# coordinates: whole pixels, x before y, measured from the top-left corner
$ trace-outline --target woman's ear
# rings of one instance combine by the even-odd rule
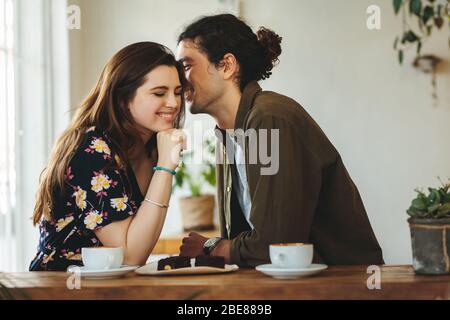
[[[236,58],[233,54],[229,53],[226,53],[222,59],[223,73],[224,80],[227,80],[234,79],[237,75],[239,71],[239,65]]]

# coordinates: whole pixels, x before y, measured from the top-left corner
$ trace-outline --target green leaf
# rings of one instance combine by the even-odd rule
[[[417,55],[420,55],[422,47],[422,43],[423,42],[419,41],[417,43]]]
[[[180,188],[182,187],[183,183],[183,178],[182,174],[177,173],[175,176],[175,185]]]
[[[202,175],[205,181],[210,185],[214,187],[216,184],[216,178],[215,169],[215,165],[211,164],[209,164],[206,170],[202,172]]]
[[[415,42],[419,40],[419,38],[414,32],[410,30],[410,31],[405,32],[402,39],[402,43],[410,42],[411,43]]]
[[[393,2],[395,14],[399,14],[397,13],[399,12],[402,5],[402,2],[404,1],[400,0],[393,0]]]
[[[414,14],[419,17],[421,16],[422,4],[421,0],[411,0],[410,3],[410,12]]]
[[[442,203],[449,203],[450,201],[450,193],[447,192],[446,194],[443,190],[443,192],[441,192],[441,199]]]
[[[427,208],[427,203],[421,198],[417,198],[412,201],[411,206],[413,209],[422,210],[426,210]]]
[[[414,218],[417,217],[418,217],[417,211],[416,211],[412,209],[408,209],[407,212],[408,215]]]
[[[404,56],[403,50],[399,50],[398,55],[398,59],[400,64],[403,64]]]
[[[426,24],[434,15],[434,8],[430,6],[426,6],[424,10],[424,12],[422,18],[423,23]]]
[[[410,206],[407,211],[407,213],[411,216],[417,217],[421,217],[428,214],[427,208],[426,207],[422,210],[420,210],[414,207],[415,206]]]
[[[428,208],[428,213],[433,214],[437,212],[441,205],[440,203],[436,204],[435,204],[429,207]]]
[[[439,208],[439,211],[438,209],[440,215],[450,215],[450,203],[447,203],[443,205]]]
[[[201,195],[201,186],[198,184],[194,183],[190,182],[192,183],[189,183],[189,187],[191,194],[192,197],[197,197]]]
[[[437,189],[429,188],[430,193],[427,200],[428,205],[431,206],[438,204],[440,204],[441,198],[439,191]]]

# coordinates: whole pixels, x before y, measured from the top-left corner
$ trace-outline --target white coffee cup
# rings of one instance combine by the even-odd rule
[[[270,254],[270,259],[273,265],[277,267],[284,268],[305,268],[311,265],[313,258],[313,244],[297,243],[280,243],[278,244],[271,244],[269,248]]]
[[[102,270],[113,269],[121,267],[123,262],[124,256],[123,247],[88,247],[86,248],[82,248],[81,252],[82,256],[82,261],[86,269],[95,270]]]

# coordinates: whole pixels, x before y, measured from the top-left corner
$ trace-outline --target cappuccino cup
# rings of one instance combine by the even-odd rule
[[[311,265],[313,258],[313,245],[304,243],[280,243],[278,244],[271,244],[269,248],[270,258],[273,265],[280,268],[305,268]]]
[[[86,269],[95,270],[105,270],[119,268],[121,267],[123,262],[124,256],[123,247],[85,247],[87,248],[82,248],[81,253],[82,257],[82,261]]]

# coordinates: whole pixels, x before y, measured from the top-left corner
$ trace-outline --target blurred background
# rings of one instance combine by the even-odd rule
[[[450,81],[449,18],[440,29],[436,27],[421,45],[421,52],[440,59],[423,60],[425,67],[417,68],[412,65],[417,51],[413,35],[401,36],[409,24],[416,26],[412,15],[395,14],[395,1],[387,0],[159,0],[0,0],[0,271],[25,271],[36,252],[39,231],[31,225],[31,217],[39,176],[46,163],[51,147],[70,119],[70,109],[78,105],[96,82],[105,63],[119,49],[133,42],[144,41],[161,42],[176,52],[176,38],[183,27],[202,15],[224,12],[230,12],[240,16],[255,29],[265,25],[283,37],[281,60],[270,79],[260,83],[264,89],[280,92],[297,100],[315,119],[339,151],[349,172],[360,191],[371,222],[388,264],[411,264],[411,245],[406,210],[415,194],[414,189],[440,185],[438,175],[445,182],[450,176]],[[174,192],[162,238],[183,233],[183,226],[179,198],[192,195],[192,190],[185,185]],[[214,122],[207,116],[194,116],[206,128],[214,128]],[[186,129],[193,130],[193,115],[187,114]],[[214,193],[215,189],[204,181],[202,192]],[[394,50],[394,40],[400,37]],[[431,73],[422,70],[431,67]],[[213,218],[217,224],[217,212]]]

